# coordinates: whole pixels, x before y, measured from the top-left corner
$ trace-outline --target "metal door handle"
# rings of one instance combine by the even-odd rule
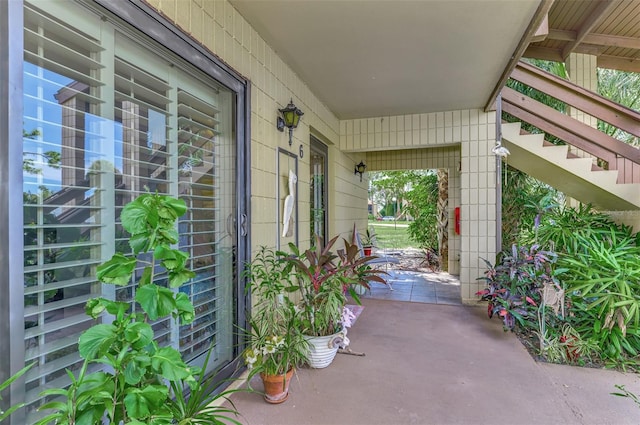
[[[248,226],[248,219],[247,215],[243,213],[240,217],[241,220],[240,225],[240,233],[242,237],[246,236],[248,232],[247,228]]]

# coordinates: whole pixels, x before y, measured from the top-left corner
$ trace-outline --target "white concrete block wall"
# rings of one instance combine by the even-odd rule
[[[300,245],[309,244],[309,143],[311,130],[330,145],[330,162],[336,162],[329,170],[330,185],[340,189],[330,204],[329,216],[337,221],[330,223],[330,232],[343,232],[347,222],[361,220],[359,226],[366,225],[366,200],[364,211],[355,213],[355,209],[367,195],[367,186],[353,175],[354,158],[335,149],[339,141],[340,123],[333,113],[313,94],[307,86],[244,19],[229,2],[222,0],[151,0],[147,2],[251,82],[251,139],[252,197],[251,204],[252,226],[251,230],[253,247],[264,245],[274,246],[276,242],[276,225],[280,220],[275,216],[276,206],[276,154],[278,146],[297,153],[301,144],[305,153],[304,157],[298,159],[299,231]],[[281,133],[276,130],[277,109],[286,106],[290,99],[305,113],[298,128],[294,132],[293,147],[288,147],[288,132]]]
[[[374,161],[383,161],[378,166],[388,169],[411,168],[413,159],[398,159],[398,167],[391,158],[384,162],[388,151],[421,148],[431,148],[453,146],[460,150],[459,181],[448,193],[456,199],[450,207],[461,206],[461,233],[458,246],[454,244],[456,251],[449,257],[454,260],[460,256],[459,270],[462,287],[461,292],[463,301],[472,302],[478,298],[474,294],[484,286],[477,278],[483,275],[485,268],[483,258],[495,263],[496,251],[496,161],[491,149],[495,142],[495,112],[486,113],[476,109],[466,110],[340,121],[340,146],[342,150],[353,152],[368,152],[367,157]]]
[[[472,110],[442,112],[339,121],[233,7],[229,2],[221,0],[148,0],[149,4],[160,12],[251,82],[252,243],[254,248],[260,245],[274,245],[278,219],[275,215],[276,152],[278,147],[289,149],[287,134],[276,131],[277,109],[285,106],[291,98],[305,113],[300,125],[294,132],[293,152],[298,152],[300,144],[308,154],[310,132],[329,143],[329,198],[330,234],[347,234],[356,220],[358,229],[366,225],[366,179],[361,184],[352,169],[361,158],[358,152],[452,146],[460,146],[462,168],[459,190],[450,190],[450,195],[457,196],[455,203],[462,205],[462,234],[460,241],[461,254],[460,259],[460,276],[463,284],[462,297],[466,300],[474,299],[473,293],[481,286],[475,279],[482,274],[481,257],[495,259],[495,192],[495,159],[488,152],[493,142],[495,114]],[[309,156],[305,155],[299,162],[298,188],[300,221],[299,226],[300,241],[303,246],[309,242]]]
[[[449,228],[449,260],[448,269],[450,274],[460,275],[460,236],[455,234],[454,219],[454,208],[460,206],[460,174],[459,170],[460,158],[460,146],[445,147],[412,149],[387,151],[369,152],[366,160],[367,168],[371,171],[379,171],[405,169],[419,170],[443,168],[449,170],[449,202],[448,206]]]
[[[346,152],[358,152],[375,150],[410,149],[416,147],[454,145],[460,142],[462,129],[459,124],[462,118],[463,111],[448,111],[442,112],[369,118],[365,119],[343,120],[340,124],[340,149]]]

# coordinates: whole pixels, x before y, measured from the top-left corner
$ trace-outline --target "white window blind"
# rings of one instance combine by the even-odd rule
[[[235,277],[235,142],[232,122],[233,94],[210,78],[119,25],[104,20],[77,3],[36,0],[37,6],[25,4],[24,124],[23,153],[24,205],[25,346],[27,363],[36,362],[27,375],[25,390],[30,424],[36,419],[41,390],[68,385],[65,369],[76,371],[82,363],[77,351],[78,335],[94,323],[83,312],[87,299],[98,296],[129,302],[134,310],[135,282],[118,288],[95,281],[95,267],[117,251],[128,252],[127,235],[118,221],[123,206],[141,193],[148,191],[182,197],[190,210],[179,222],[180,248],[190,254],[190,266],[197,276],[178,290],[188,294],[195,306],[196,318],[192,324],[181,326],[171,319],[158,320],[153,325],[159,344],[176,346],[193,364],[201,364],[204,352],[213,344],[212,369],[232,360],[233,352],[234,313],[233,284]],[[164,284],[167,276],[159,273],[155,283]],[[73,25],[57,17],[73,16]],[[141,266],[134,278],[143,272]]]
[[[103,103],[95,94],[103,84],[97,77],[103,67],[99,60],[103,48],[97,40],[63,25],[40,11],[27,5],[25,11],[23,170],[24,192],[24,219],[25,339],[26,363],[35,363],[26,378],[26,400],[33,401],[44,388],[65,385],[68,380],[64,369],[76,370],[81,362],[76,348],[79,334],[91,324],[84,312],[84,305],[96,292],[95,267],[101,260],[100,224],[94,220],[103,207],[95,200],[100,188],[93,185],[86,164],[100,160],[100,136],[87,130],[88,115]]]

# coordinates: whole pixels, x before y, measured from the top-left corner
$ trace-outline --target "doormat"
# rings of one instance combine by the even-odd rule
[[[364,310],[364,306],[360,305],[356,305],[346,304],[345,307],[349,309],[354,315],[355,317],[352,322],[352,325],[355,324],[359,316],[362,312]]]

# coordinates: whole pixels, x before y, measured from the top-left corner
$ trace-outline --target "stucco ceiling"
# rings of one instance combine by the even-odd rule
[[[342,119],[358,118],[484,107],[533,17],[541,0],[424,0],[418,1],[388,0],[231,0],[232,4],[332,112]]]

